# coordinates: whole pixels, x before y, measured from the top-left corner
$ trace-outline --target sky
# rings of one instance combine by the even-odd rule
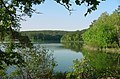
[[[34,8],[41,13],[43,14],[38,14],[34,13],[31,18],[27,17],[23,17],[27,20],[26,21],[22,21],[21,24],[21,31],[29,31],[38,30],[36,31],[41,30],[58,30],[73,31],[80,30],[88,28],[92,21],[97,19],[101,14],[101,13],[106,12],[110,13],[111,14],[116,8],[117,10],[118,5],[120,5],[120,0],[108,0],[101,2],[96,11],[94,11],[90,14],[89,14],[85,17],[84,15],[87,10],[87,8],[84,4],[81,6],[72,5],[74,6],[72,7],[74,10],[71,15],[69,15],[69,11],[64,8],[64,7],[57,3],[53,0],[46,0],[43,4],[35,6],[32,7]]]

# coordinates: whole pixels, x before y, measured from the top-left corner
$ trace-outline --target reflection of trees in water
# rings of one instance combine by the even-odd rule
[[[62,43],[66,49],[67,48],[68,48],[74,51],[79,52],[81,51],[83,43],[81,42],[64,42]]]
[[[83,50],[84,59],[80,60],[76,60],[74,61],[73,72],[70,73],[69,76],[72,75],[79,79],[99,79],[104,78],[102,79],[107,79],[108,77],[114,79],[112,78],[116,79],[120,79],[120,54],[115,53],[111,53],[101,52],[96,51],[92,52],[94,51],[90,52],[89,50],[89,52],[85,50]]]

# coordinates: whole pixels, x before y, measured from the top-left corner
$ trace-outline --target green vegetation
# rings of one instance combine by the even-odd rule
[[[116,53],[106,52],[98,51],[100,52],[96,51],[92,51],[85,50],[81,51],[83,52],[84,58],[80,60],[78,60],[78,59],[74,61],[74,66],[71,68],[73,68],[73,72],[68,73],[67,75],[68,79],[72,77],[70,76],[74,76],[74,79],[106,79],[110,78],[111,79],[111,78],[115,79],[119,79],[120,77],[120,63],[119,65],[120,54]]]
[[[82,38],[82,34],[87,30],[83,30],[81,31],[77,31],[69,33],[64,34],[61,39],[61,42],[79,42],[83,41]]]
[[[27,16],[31,17],[33,12],[34,13],[38,13],[33,9],[33,5],[39,5],[45,1],[46,0],[0,0],[0,41],[3,42],[5,41],[9,44],[2,44],[4,49],[4,50],[0,51],[0,76],[1,76],[5,79],[14,78],[12,77],[27,79],[48,79],[52,77],[53,73],[54,66],[56,65],[54,59],[50,53],[49,55],[47,50],[42,48],[42,49],[37,48],[32,45],[31,42],[27,36],[22,35],[19,33],[20,27],[20,21],[23,20],[22,16]],[[109,47],[113,46],[114,47],[119,46],[119,32],[120,34],[119,28],[120,24],[119,17],[119,9],[112,14],[104,17],[106,17],[107,18],[102,17],[103,21],[100,21],[100,26],[96,24],[99,24],[99,19],[96,23],[95,21],[96,28],[102,26],[105,28],[103,28],[101,27],[102,30],[100,31],[96,29],[95,30],[93,29],[94,32],[90,32],[88,31],[83,35],[83,39],[86,44],[90,44],[90,45],[94,45],[96,44],[101,46],[99,47]],[[92,11],[97,9],[97,5],[99,5],[100,1],[105,1],[103,0],[79,0],[75,0],[73,1],[77,4],[76,5],[86,4],[87,2],[87,10],[88,8],[86,15]],[[94,73],[88,73],[88,71],[83,69],[82,71],[83,75],[83,76],[80,75],[81,71],[76,71],[74,72],[78,74],[74,75],[79,78],[80,76],[83,77],[83,79],[86,78],[93,78],[93,74],[97,75],[95,77],[95,78],[99,78],[99,72],[96,72],[97,69],[101,69],[102,70],[101,68],[94,68],[88,67],[92,65],[88,63],[88,65],[85,64],[85,67],[82,65],[83,68],[90,68]],[[112,55],[111,54],[108,58],[106,55],[105,59],[113,58],[113,59],[115,66],[111,66],[111,67],[114,73],[115,74],[111,73],[108,72],[109,75],[107,75],[105,72],[105,77],[108,76],[110,76],[112,75],[112,77],[118,78],[119,76],[119,65],[116,65],[116,61],[115,57],[111,57]],[[71,6],[72,6],[71,1],[72,0],[54,0],[58,3],[62,5],[71,12],[72,11]],[[16,71],[9,77],[6,73],[6,69],[10,66],[14,66],[16,67]],[[35,36],[35,38],[30,38],[34,40],[31,41],[39,41],[36,39],[41,38],[41,37],[43,34]],[[99,35],[97,35],[101,37],[97,37],[95,36],[97,39],[89,40],[92,39],[94,37],[93,34],[97,34],[95,33],[103,33]],[[75,39],[71,39],[70,37],[70,41],[73,40],[75,41],[78,40],[79,35],[74,35],[76,36]],[[42,41],[47,40],[49,39],[45,37],[40,40]],[[87,34],[87,32],[92,33],[92,38]],[[106,69],[111,72],[110,66],[107,66],[109,67],[104,69]],[[75,70],[77,67],[81,67],[81,64],[77,63],[80,65],[74,68]],[[84,77],[84,73],[86,75],[87,72],[88,76],[86,77]],[[106,26],[108,26],[108,28],[107,28],[104,26],[106,20]],[[57,39],[62,36],[55,36]],[[103,42],[104,43],[100,42],[101,40],[99,39],[102,39]],[[16,41],[20,44],[16,44],[15,42]],[[118,69],[117,71],[113,70],[113,69]],[[111,22],[108,22],[108,18],[110,18],[109,21]],[[96,42],[93,44],[93,40]],[[101,35],[104,34],[106,35],[104,36]],[[105,39],[109,40],[108,41],[104,40]],[[106,29],[109,29],[107,32]],[[118,76],[114,76],[114,75],[118,75]],[[92,29],[94,26],[93,24]],[[50,36],[51,38],[51,35],[47,35]],[[110,64],[111,65],[111,63],[109,60]],[[88,39],[86,38],[87,36],[88,38]],[[103,40],[102,37],[104,38]],[[94,58],[95,54],[93,57]]]
[[[35,46],[35,47],[31,49],[27,48],[23,49],[18,48],[17,51],[17,52],[21,53],[23,57],[22,57],[25,61],[24,67],[23,65],[18,66],[20,67],[16,66],[16,70],[14,71],[10,74],[10,78],[12,79],[16,77],[22,79],[36,79],[38,78],[43,79],[47,79],[52,77],[54,68],[57,64],[55,63],[54,58],[52,54],[53,53],[49,53],[48,55],[48,51],[50,51],[38,45]]]
[[[25,36],[29,36],[28,37],[31,41],[32,42],[36,43],[39,42],[37,43],[44,42],[58,42],[59,43],[62,36],[67,33],[71,33],[73,31],[56,31],[48,30],[45,30],[41,31],[22,31],[21,34]]]
[[[114,52],[107,51],[107,48],[111,48],[113,51],[115,47],[116,48],[118,49],[120,45],[120,8],[119,6],[117,10],[116,10],[111,14],[106,13],[106,12],[102,14],[101,15],[98,19],[99,20],[94,20],[93,22],[87,30],[82,34],[82,38],[84,42],[84,44],[90,48],[97,48],[97,51],[90,50],[86,48],[84,50],[82,47],[82,53],[84,57],[83,59],[78,60],[78,59],[74,61],[74,65],[72,67],[73,71],[68,73],[66,77],[69,79],[103,79],[113,78],[118,79],[120,78],[120,63],[119,65],[120,54],[114,51]],[[80,46],[81,45],[75,46],[74,47],[74,42],[73,43],[69,43],[65,42],[64,45],[67,45],[64,47],[71,48],[72,46],[72,50],[74,50],[78,49],[78,51],[81,51],[81,46],[80,48],[76,48]],[[73,40],[74,41],[74,38],[71,38],[77,36],[74,34],[66,34],[66,39],[64,36],[64,40],[62,39],[63,42],[65,40],[69,41]],[[100,50],[98,51],[99,47],[100,48],[104,49],[104,52]],[[80,37],[79,39],[81,39]]]
[[[85,44],[93,47],[106,48],[118,48],[120,44],[119,45],[120,39],[120,18],[119,20],[120,16],[120,7],[111,14],[106,13],[106,12],[102,14],[101,15],[98,19],[99,20],[94,21],[91,26],[82,36]]]
[[[48,54],[48,51],[50,50],[45,49],[45,48],[38,45],[35,46],[31,47],[33,48],[24,47],[26,48],[16,47],[15,46],[15,50],[13,50],[13,56],[11,53],[9,58],[5,58],[8,63],[7,65],[6,62],[1,65],[3,68],[4,69],[0,69],[0,76],[5,79],[10,79],[8,78],[13,79],[13,78],[28,79],[36,79],[38,78],[43,79],[47,79],[52,77],[54,73],[53,74],[54,70],[54,67],[57,65],[54,59],[53,54],[49,52]],[[9,65],[10,66],[14,67],[14,70],[9,72],[12,72],[10,73],[9,74],[9,75],[6,73],[8,69]],[[15,51],[17,52],[14,53],[14,51]],[[11,60],[8,60],[9,59]]]
[[[101,1],[107,1],[105,0],[73,0],[75,1],[69,0],[54,0],[61,5],[62,5],[68,10],[71,12],[72,11],[71,7],[73,4],[73,2],[77,3],[75,4],[81,6],[82,4],[86,4],[87,6],[87,13],[86,11],[85,16],[89,13],[90,13],[95,10],[97,10],[97,7]]]

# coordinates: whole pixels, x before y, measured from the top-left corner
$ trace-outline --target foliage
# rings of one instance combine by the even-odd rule
[[[5,44],[4,50],[3,49],[0,53],[0,71],[1,69],[3,70],[5,69],[4,64],[5,66],[8,65],[6,66],[13,65],[23,65],[23,64],[25,61],[19,53],[14,51],[14,49],[18,47],[22,48],[27,47],[31,48],[32,47],[32,43],[31,45],[30,41],[27,36],[21,36],[23,35],[19,34],[20,24],[19,22],[23,19],[21,17],[26,15],[31,16],[33,12],[35,12],[32,8],[33,5],[35,4],[39,4],[44,1],[42,0],[43,1],[39,0],[34,0],[28,1],[24,0],[20,1],[22,0],[0,0],[0,40],[2,43],[2,45]],[[16,45],[16,42],[21,44],[17,45]],[[5,42],[6,43],[8,44],[6,46]],[[4,41],[5,43],[3,43]]]
[[[119,61],[120,55],[116,53],[111,53],[101,52],[93,51],[89,52],[85,50],[84,51],[84,58],[80,60],[75,60],[74,62],[74,66],[71,68],[73,68],[73,72],[68,73],[67,77],[70,78],[72,76],[76,77],[73,79],[103,79],[112,78],[119,79],[120,77],[120,66]]]
[[[26,15],[30,17],[32,16],[32,13],[38,13],[40,12],[36,12],[33,8],[33,5],[38,5],[44,2],[46,0],[0,0],[0,41],[5,41],[6,37],[7,39],[9,38],[10,40],[6,42],[10,43],[9,47],[10,51],[9,52],[12,52],[14,45],[13,47],[14,43],[14,39],[18,39],[16,40],[23,44],[25,43],[25,45],[22,45],[25,46],[27,45],[28,47],[30,43],[28,44],[26,44],[26,42],[28,43],[29,41],[25,41],[29,38],[25,36],[22,36],[21,38],[21,34],[19,38],[19,35],[18,36],[16,35],[19,34],[19,33],[16,32],[19,32],[20,26],[20,21],[23,20],[22,16],[26,16]],[[82,1],[81,3],[79,0],[74,1],[77,3],[75,4],[81,4],[85,2],[88,3],[88,6],[93,5],[94,9],[91,8],[91,10],[94,10],[99,3],[99,1],[95,0],[96,1],[90,0],[91,1],[83,0]],[[68,7],[72,5],[70,5],[70,0],[54,0],[58,3]],[[9,58],[5,56],[7,55],[5,55],[4,59],[5,58]],[[90,9],[87,11],[90,12]],[[9,53],[11,54],[13,53]]]
[[[4,70],[0,70],[0,78],[3,79],[1,78],[5,79],[9,78],[6,76],[6,72]]]
[[[22,31],[21,34],[27,36],[28,36],[32,43],[33,42],[60,42],[61,37],[66,33],[69,33],[71,31],[62,31],[48,30],[45,30],[41,31]]]
[[[16,50],[22,57],[25,63],[24,62],[22,66],[21,64],[19,65],[10,65],[15,67],[15,69],[8,77],[12,79],[14,78],[27,79],[44,79],[51,78],[53,75],[54,68],[56,65],[55,60],[54,62],[54,58],[52,54],[51,52],[50,54],[50,51],[46,49],[45,48],[38,45],[37,45],[32,48],[26,48],[28,47],[24,48],[16,48]]]
[[[21,67],[26,69],[24,71],[29,74],[30,71],[30,74],[33,74],[34,68],[33,66],[33,62],[35,65],[35,69],[36,67],[37,66],[41,64],[35,63],[34,63],[33,59],[34,60],[39,60],[39,56],[38,58],[39,53],[34,53],[31,55],[30,56],[33,60],[32,59],[31,61],[28,56],[28,63],[29,62],[28,66],[30,66],[30,67],[26,67],[27,65],[25,65],[26,61],[25,59],[26,57],[22,55],[23,51],[22,53],[16,52],[15,51],[16,48],[26,48],[28,47],[32,49],[32,45],[29,40],[28,37],[24,36],[23,37],[20,33],[19,35],[20,23],[20,21],[23,20],[22,16],[26,16],[26,15],[30,17],[33,15],[31,14],[35,12],[37,13],[33,8],[32,9],[33,5],[38,5],[45,1],[46,0],[0,0],[0,39],[3,43],[7,38],[7,43],[9,44],[5,47],[6,49],[5,51],[1,52],[0,57],[0,66],[2,69],[4,65],[8,65],[6,66],[12,65],[16,65],[20,68]],[[100,1],[94,0],[85,0],[79,1],[81,0],[75,0],[76,4],[79,5],[84,4],[82,3],[87,3],[89,7],[87,13],[85,15],[89,12],[89,14],[92,10],[96,10],[97,8],[97,4],[98,6]],[[70,11],[69,7],[71,6],[70,1],[71,0],[55,0],[57,3],[61,4],[67,8]],[[17,45],[16,46],[15,40],[21,44]],[[45,57],[46,59],[46,52],[44,57],[43,55],[43,59]],[[39,75],[34,74],[36,77]],[[32,66],[31,71],[29,69]],[[46,62],[45,60],[44,63]],[[34,77],[33,75],[31,76]],[[35,52],[34,50],[33,52]],[[3,56],[3,60],[2,58]]]
[[[90,13],[95,10],[97,9],[97,7],[101,1],[106,1],[104,0],[98,0],[100,1],[96,0],[74,0],[76,4],[77,5],[81,6],[82,4],[86,4],[87,8],[87,13],[86,11],[85,16],[89,13]],[[56,2],[62,5],[67,9],[70,11],[72,11],[72,9],[70,7],[73,5],[71,0],[55,0]]]
[[[39,5],[45,1],[46,0],[29,0],[31,1],[27,0],[0,0],[0,27],[1,39],[4,40],[4,37],[5,39],[6,35],[10,35],[12,39],[13,33],[14,35],[13,31],[17,30],[17,32],[20,28],[20,23],[18,23],[22,20],[23,20],[22,16],[26,16],[26,15],[30,17],[32,16],[32,13],[40,13],[35,11],[37,10],[33,9],[33,5]],[[99,5],[100,1],[94,0],[75,0],[74,3],[75,1],[76,5],[80,5],[86,3],[89,7],[86,14],[85,14],[86,16],[88,12],[89,14],[92,10],[96,10],[97,9],[97,5]],[[65,6],[65,8],[69,10],[69,12],[70,10],[71,12],[70,7],[72,4],[71,5],[71,0],[54,0],[58,3],[64,6]],[[105,0],[100,0],[103,1]]]
[[[91,26],[82,36],[85,44],[95,47],[102,47],[100,48],[105,47],[118,47],[119,45],[119,36],[120,30],[119,32],[120,26],[119,22],[120,23],[119,17],[120,18],[119,10],[115,10],[117,11],[113,12],[114,13],[110,15],[107,13],[100,14],[102,15],[98,18],[99,19],[95,21]]]
[[[18,52],[14,51],[17,47],[22,48],[23,48],[27,47],[32,48],[32,44],[31,44],[29,39],[25,36],[21,36],[18,32],[13,31],[14,33],[15,38],[13,39],[12,39],[9,37],[7,37],[7,41],[5,42],[4,40],[4,43],[1,43],[1,47],[2,45],[0,52],[0,69],[5,69],[4,65],[8,65],[7,66],[11,65],[15,65],[20,66],[18,65],[23,65],[24,61],[22,57]],[[17,41],[18,39],[20,41]],[[15,39],[16,41],[14,41]],[[18,43],[20,44],[17,44]]]
[[[71,33],[67,33],[62,36],[61,41],[62,42],[78,42],[83,41],[82,38],[82,36],[81,35],[86,31],[84,30],[80,31],[76,31]]]
[[[33,12],[38,13],[40,12],[36,12],[33,8],[33,5],[39,5],[45,1],[46,0],[29,0],[31,1],[27,0],[0,0],[0,18],[1,16],[0,21],[0,31],[2,39],[3,39],[7,36],[5,35],[10,35],[12,39],[12,35],[14,34],[13,31],[16,30],[18,31],[20,26],[20,23],[19,22],[24,19],[22,17],[22,16],[26,16],[26,15],[30,17],[31,17]],[[90,7],[85,15],[89,12],[89,14],[92,10],[96,10],[97,9],[97,5],[99,5],[100,1],[94,0],[75,0],[76,5],[80,5],[84,3],[87,3],[87,7],[88,6]],[[72,4],[71,5],[71,0],[54,0],[58,3],[66,7],[66,10],[67,8],[70,12],[70,9],[69,9]],[[103,1],[105,0],[100,0]]]
[[[51,79],[66,79],[67,72],[55,72],[54,77]]]

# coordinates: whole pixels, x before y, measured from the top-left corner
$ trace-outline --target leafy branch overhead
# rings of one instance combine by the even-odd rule
[[[92,11],[96,10],[98,5],[99,5],[100,2],[100,0],[99,1],[97,0],[75,0],[75,2],[74,0],[75,4],[81,6],[83,3],[87,8],[87,13],[86,11],[85,16],[89,13],[93,12]],[[70,0],[55,0],[56,2],[62,5],[68,10],[71,12],[73,10],[69,8],[72,6],[72,1]],[[106,0],[101,0],[101,1],[105,1]]]
[[[15,31],[19,31],[20,27],[20,22],[22,19],[23,21],[22,16],[27,16],[31,17],[33,12],[34,14],[36,11],[37,10],[33,9],[33,5],[41,5],[39,4],[44,3],[45,0],[0,0],[0,31],[1,29],[0,34],[3,40],[4,38],[4,36],[9,35],[12,37],[10,38],[14,38],[11,36],[13,36],[12,34],[14,33],[12,33],[15,29]],[[100,0],[98,1],[99,0],[74,0],[74,2],[73,4],[72,0],[53,0],[55,1],[59,4],[60,4],[66,8],[67,10],[71,12],[72,11],[71,7],[72,9],[72,5],[75,3],[77,5],[82,6],[80,5],[85,4],[87,8],[87,13],[86,11],[85,16],[89,13],[93,12],[92,11],[97,9],[97,5],[99,5],[100,1]],[[9,31],[7,30],[11,31],[8,33],[3,33],[5,32]],[[105,1],[103,0],[101,0],[101,1]]]
[[[36,11],[33,7],[33,5],[38,5],[42,4],[45,0],[0,0],[0,41],[5,41],[7,37],[8,40],[6,41],[11,44],[7,46],[11,48],[10,49],[8,53],[12,54],[14,54],[12,50],[13,50],[15,45],[14,44],[14,43],[17,39],[17,42],[24,44],[23,46],[26,46],[26,47],[31,46],[31,45],[32,44],[27,42],[29,42],[31,41],[28,41],[28,37],[24,36],[23,37],[20,33],[19,35],[20,23],[20,21],[23,20],[23,16],[27,16],[31,17],[32,15],[32,13],[36,13]],[[67,10],[71,12],[72,10],[71,8],[73,4],[75,3],[77,5],[88,4],[86,5],[88,9],[85,15],[86,16],[87,14],[92,12],[92,11],[97,9],[97,5],[99,5],[100,1],[94,0],[74,0],[74,3],[73,2],[72,4],[72,0],[53,0],[55,1],[59,4],[63,5]],[[6,58],[9,57],[10,59],[9,54],[7,55],[9,56],[5,56]],[[26,43],[29,43],[27,45],[26,45]],[[104,0],[100,0],[102,1]],[[0,64],[1,66],[1,62]]]

